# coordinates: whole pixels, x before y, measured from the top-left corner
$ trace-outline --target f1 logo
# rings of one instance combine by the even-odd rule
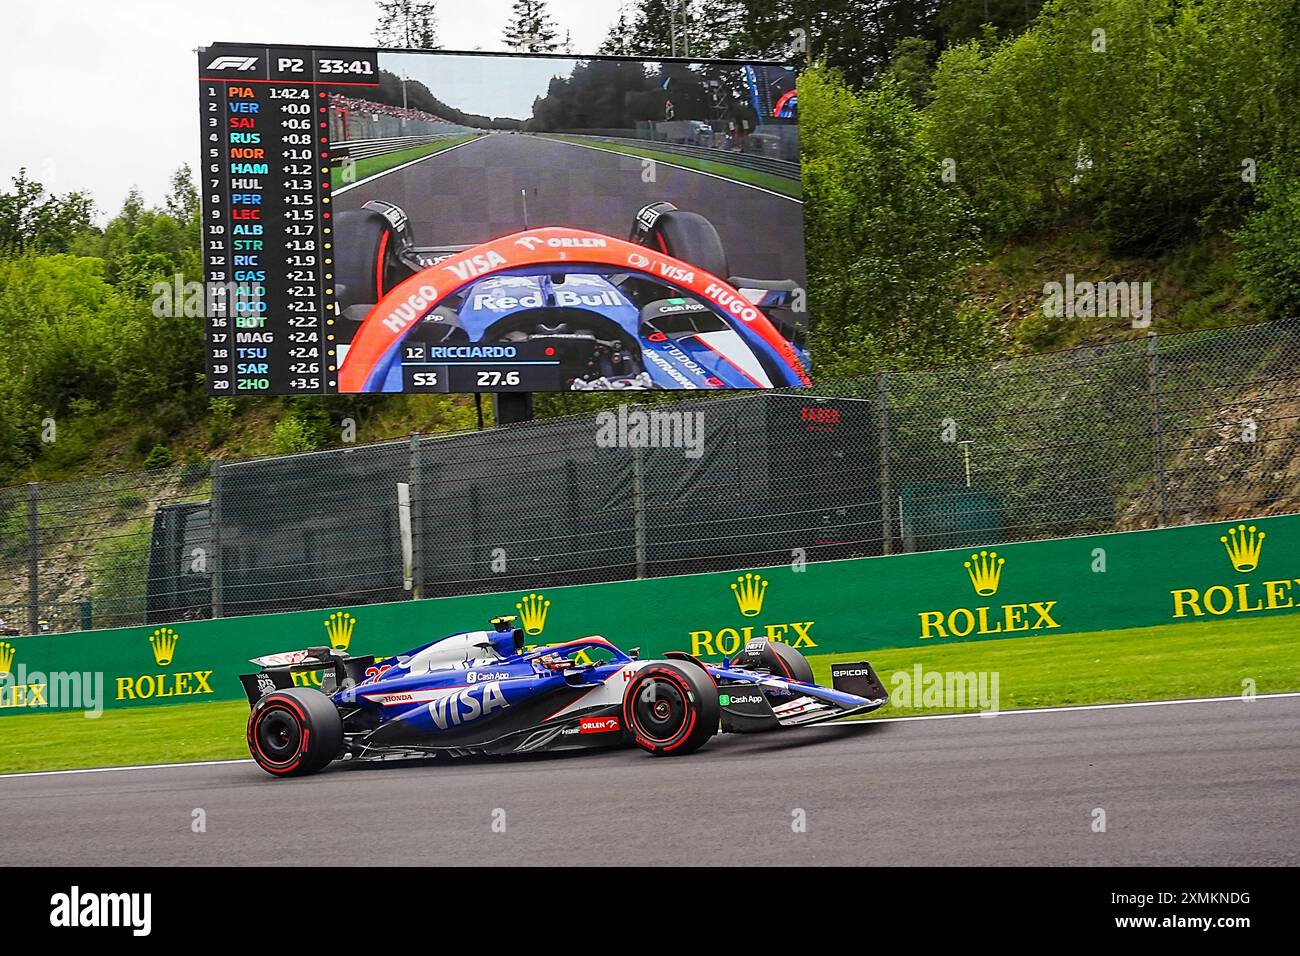
[[[222,70],[233,69],[242,71],[251,70],[256,66],[257,56],[242,57],[238,56],[219,56],[208,65],[207,70]]]

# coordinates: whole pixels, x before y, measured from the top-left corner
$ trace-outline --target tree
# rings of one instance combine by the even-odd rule
[[[631,54],[653,58],[672,55],[673,50],[672,37],[672,16],[670,5],[674,0],[642,0],[632,25],[631,34],[628,42]]]
[[[28,178],[24,168],[13,179],[13,191],[0,193],[0,249],[28,249],[55,252],[65,251],[76,236],[90,227],[94,204],[89,197],[73,192],[60,196],[47,194],[42,184]]]
[[[927,100],[933,74],[931,59],[934,49],[933,41],[918,37],[909,37],[898,42],[886,73],[907,95],[915,106],[922,107]]]
[[[941,157],[926,142],[925,121],[890,80],[866,92],[855,91],[837,72],[819,67],[804,73],[799,82],[810,308],[816,316],[809,338],[820,379],[890,368],[968,361],[990,354],[993,338],[987,316],[962,303],[966,273],[979,252],[973,221],[962,192],[940,179]]]
[[[632,21],[629,17],[626,6],[620,5],[618,16],[598,50],[599,53],[609,55],[633,55],[634,51],[631,44]]]
[[[378,0],[379,18],[374,34],[377,44],[382,47],[420,49],[436,49],[438,45],[436,7],[434,0]]]
[[[532,53],[552,53],[559,47],[557,27],[549,14],[545,0],[516,0],[512,9],[511,18],[504,32],[504,42],[512,49]]]

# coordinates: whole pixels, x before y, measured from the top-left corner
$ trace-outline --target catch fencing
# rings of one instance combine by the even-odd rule
[[[1164,335],[953,369],[881,374],[801,389],[705,397],[676,393],[609,419],[590,413],[498,428],[280,457],[0,489],[0,613],[13,631],[64,630],[505,591],[960,547],[1300,512],[1300,322]],[[669,413],[674,428],[701,424],[703,441],[675,447],[638,447],[638,414]]]
[[[558,134],[570,139],[590,141],[593,146],[603,143],[613,146],[621,146],[643,149],[754,170],[799,182],[801,174],[799,162],[733,149],[726,149],[665,141],[648,137],[642,137],[595,134],[579,131],[566,131]]]

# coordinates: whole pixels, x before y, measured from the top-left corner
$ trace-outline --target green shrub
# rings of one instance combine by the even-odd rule
[[[143,463],[145,469],[151,470],[169,467],[174,463],[174,457],[168,448],[161,444],[156,444],[146,456]]]

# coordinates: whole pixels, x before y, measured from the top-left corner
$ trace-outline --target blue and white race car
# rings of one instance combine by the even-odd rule
[[[707,219],[664,202],[648,204],[637,213],[628,239],[564,227],[528,229],[476,245],[415,246],[409,237],[407,213],[392,203],[372,199],[359,209],[340,212],[334,222],[337,245],[334,277],[339,316],[339,389],[344,392],[393,392],[428,387],[446,391],[764,388],[809,385],[804,294],[794,281],[731,277],[720,237]],[[413,377],[432,367],[455,368],[460,361],[480,367],[507,353],[515,381],[469,381]]]
[[[336,759],[359,761],[444,756],[527,754],[546,751],[634,745],[653,755],[689,754],[718,732],[752,733],[817,724],[870,712],[888,703],[887,692],[867,661],[832,665],[832,688],[816,685],[809,663],[790,645],[761,638],[750,640],[736,657],[714,666],[683,652],[668,652],[663,659],[643,660],[597,635],[529,650],[512,616],[493,619],[491,629],[457,633],[390,658],[354,657],[326,646],[254,659],[260,670],[240,677],[251,705],[246,734],[251,755],[264,771],[278,777],[315,773]],[[320,688],[296,685],[295,675],[320,672]]]

